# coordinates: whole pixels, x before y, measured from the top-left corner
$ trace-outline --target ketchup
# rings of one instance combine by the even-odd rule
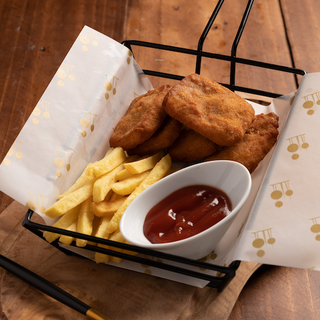
[[[152,243],[163,243],[176,241],[190,237],[203,231],[209,228],[217,223],[227,216],[232,210],[232,205],[228,196],[222,191],[214,187],[203,185],[192,185],[180,189],[172,193],[157,204],[150,210],[146,216],[143,227],[144,236]]]

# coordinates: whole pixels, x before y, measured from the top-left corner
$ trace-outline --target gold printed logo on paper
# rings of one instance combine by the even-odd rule
[[[281,198],[286,196],[291,197],[293,194],[293,190],[290,189],[289,180],[285,180],[287,181],[284,181],[269,185],[271,186],[273,190],[270,195],[270,197],[274,200],[276,200],[275,205],[275,206],[279,208],[283,206],[283,202],[279,200],[281,199]]]
[[[108,91],[105,94],[105,98],[107,101],[110,97],[111,93],[114,95],[116,94],[117,90],[116,91],[117,84],[119,79],[116,77],[112,75],[107,74],[107,79],[104,83],[104,88]]]
[[[127,64],[129,65],[131,61],[131,59],[133,56],[132,52],[131,52],[128,48],[127,53],[129,57],[127,59]]]
[[[253,239],[252,245],[254,248],[259,249],[256,254],[257,254],[257,256],[262,258],[265,254],[265,251],[262,249],[261,248],[267,245],[273,245],[276,241],[276,240],[272,235],[272,228],[267,228],[269,229],[266,229],[258,231],[251,233],[254,235],[255,239],[254,241]]]
[[[46,195],[42,195],[38,193],[33,192],[29,192],[30,196],[30,200],[27,201],[26,206],[27,207],[32,210],[35,211],[39,206],[39,211],[42,213],[44,213],[46,209],[45,204]]]
[[[65,64],[65,63],[61,65],[56,74],[60,80],[58,80],[58,85],[62,88],[65,84],[64,80],[67,79],[71,82],[72,82],[75,80],[74,71],[75,66],[67,64]]]
[[[320,105],[320,91],[301,97],[304,99],[303,108],[307,109],[307,114],[309,115],[313,115],[315,111],[314,112],[314,107],[318,105]]]
[[[292,106],[296,96],[295,94],[297,93],[295,92],[291,94],[288,94],[288,96],[290,99],[289,103],[290,105],[291,106]]]
[[[309,220],[311,220],[313,224],[310,229],[312,233],[318,234],[315,237],[316,240],[319,241],[320,241],[320,225],[317,220],[320,219],[320,215],[319,217],[312,218]]]
[[[210,264],[210,261],[214,261],[217,257],[217,255],[213,250],[213,252],[209,254],[210,255],[204,257],[200,259],[198,259],[198,261],[203,262],[209,262]],[[207,269],[200,267],[198,268],[202,271],[204,271]]]
[[[306,150],[309,146],[309,145],[306,141],[305,134],[301,134],[296,136],[286,139],[289,143],[287,150],[288,152],[293,153],[291,158],[296,161],[299,157],[299,155],[300,154],[296,153],[299,149],[304,149]]]
[[[64,167],[66,171],[70,171],[71,167],[71,159],[73,155],[73,153],[61,151],[62,150],[57,150],[57,156],[54,160],[54,164],[57,169],[55,172],[55,174],[57,177],[61,177],[62,175],[62,170]]]
[[[92,132],[93,132],[95,127],[94,124],[95,120],[97,116],[96,114],[83,110],[82,111],[83,115],[81,119],[80,120],[80,126],[84,129],[81,131],[81,135],[84,137],[88,136],[87,135],[87,133],[86,129],[90,128],[88,129]]]
[[[39,122],[39,117],[42,115],[45,119],[49,119],[50,117],[49,109],[50,103],[42,100],[41,102],[40,100],[40,107],[38,106],[35,107],[32,113],[33,117],[34,116],[31,121],[32,121],[33,124],[37,125]]]
[[[91,44],[95,47],[99,45],[98,41],[97,40],[97,35],[95,32],[91,31],[84,31],[84,33],[85,34],[81,35],[80,40],[83,45],[82,47],[81,47],[84,52],[87,52],[89,49],[88,45]]]
[[[23,158],[23,155],[21,151],[22,146],[23,142],[19,141],[15,141],[7,153],[4,160],[3,159],[3,163],[7,166],[11,165],[11,159],[12,156],[18,159],[19,160]]]

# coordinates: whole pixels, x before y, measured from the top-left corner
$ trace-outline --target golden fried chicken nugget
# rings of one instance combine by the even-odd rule
[[[221,149],[205,159],[205,161],[222,160],[231,160],[236,161],[244,165],[249,171],[251,173],[255,170],[258,165],[272,148],[276,142],[279,133],[278,130],[279,124],[278,126],[279,117],[272,112],[268,114],[258,114],[252,124],[247,131],[242,141],[230,147],[222,147]]]
[[[189,128],[184,126],[179,136],[173,144],[168,148],[168,152],[173,160],[171,161],[180,162],[192,162],[196,160],[201,159],[210,155],[217,149],[217,145],[213,142],[200,134]]]
[[[131,149],[150,138],[156,130],[160,127],[166,116],[163,105],[163,99],[170,89],[171,85],[163,85],[156,89],[150,90],[146,93],[134,99],[131,103],[125,114],[116,126],[109,140],[110,147],[121,147],[124,149]]]
[[[172,145],[179,135],[183,125],[178,121],[174,119],[168,115],[163,122],[160,128],[147,140],[136,147],[132,149],[126,150],[129,155],[134,155],[134,154],[143,156],[144,155],[152,154],[157,152]]]
[[[186,77],[172,88],[166,96],[164,100],[165,111],[171,116],[215,143],[224,146],[230,146],[242,140],[254,117],[254,110],[251,105],[239,96],[228,89],[211,80],[197,74],[193,74]]]

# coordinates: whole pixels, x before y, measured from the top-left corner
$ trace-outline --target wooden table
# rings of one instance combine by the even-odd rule
[[[5,158],[6,154],[83,26],[87,25],[120,42],[125,39],[141,40],[182,47],[196,49],[199,38],[217,2],[204,0],[194,1],[181,0],[169,1],[141,0],[137,1],[129,0],[68,0],[0,0],[0,59],[1,63],[0,74],[0,162]],[[320,8],[316,0],[272,0],[268,1],[256,0],[253,5],[249,19],[238,47],[237,56],[272,63],[300,68],[310,73],[320,71],[320,63],[318,56],[320,49]],[[320,272],[265,265],[258,269],[244,287],[228,319],[318,319],[320,310]],[[234,37],[247,2],[243,0],[226,0],[205,42],[204,50],[229,55]],[[236,84],[283,94],[288,94],[296,89],[301,77],[250,67],[238,67],[237,71]],[[137,48],[134,55],[141,67],[160,71],[186,75],[195,71],[194,58],[177,54]],[[229,63],[204,59],[201,74],[220,82],[229,83]],[[14,200],[0,192],[0,212],[4,211]],[[168,81],[162,79],[150,78],[155,87]],[[0,314],[1,319],[6,319],[5,314]]]

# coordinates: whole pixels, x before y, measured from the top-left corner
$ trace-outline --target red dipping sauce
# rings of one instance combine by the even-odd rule
[[[144,236],[152,243],[166,243],[181,240],[190,237],[203,231],[209,228],[217,223],[227,216],[232,210],[232,205],[228,196],[222,191],[214,187],[203,185],[192,185],[180,189],[174,192],[162,200],[151,209],[146,216],[143,228]]]

